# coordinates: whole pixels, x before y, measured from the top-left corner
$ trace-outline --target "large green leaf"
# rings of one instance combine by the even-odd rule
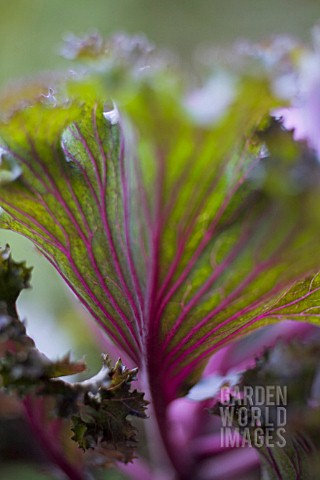
[[[263,138],[255,132],[267,130],[269,111],[280,102],[272,92],[271,83],[263,69],[245,68],[229,75],[232,87],[223,109],[202,118],[197,102],[190,102],[182,80],[174,70],[156,63],[147,68],[136,44],[117,39],[113,50],[109,47],[107,61],[100,63],[100,82],[83,79],[67,85],[68,101],[37,102],[32,106],[17,110],[0,125],[0,135],[3,139],[0,199],[3,209],[2,226],[16,231],[30,238],[54,265],[80,299],[114,341],[140,366],[147,367],[157,385],[161,385],[167,401],[191,385],[197,372],[209,355],[225,344],[255,328],[285,318],[319,321],[315,311],[310,315],[309,301],[317,307],[319,295],[315,274],[319,268],[320,256],[318,245],[319,218],[315,208],[319,201],[317,186],[319,170],[302,148],[295,146],[290,137],[275,127]],[[219,94],[205,86],[198,93],[209,105],[219,101]],[[295,173],[304,168],[308,182],[302,182]],[[105,104],[111,97],[119,108],[106,109]],[[265,155],[265,142],[269,143],[269,155]],[[102,64],[107,72],[101,75]]]

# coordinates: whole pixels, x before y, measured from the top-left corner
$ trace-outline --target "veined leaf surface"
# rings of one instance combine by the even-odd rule
[[[233,95],[223,112],[211,122],[199,123],[186,106],[182,83],[171,71],[156,70],[151,72],[121,72],[130,79],[117,87],[110,72],[103,80],[107,86],[103,97],[86,81],[72,87],[68,104],[47,105],[40,102],[16,111],[0,125],[2,161],[0,198],[3,209],[2,226],[18,232],[31,239],[62,275],[71,288],[114,341],[140,366],[157,373],[156,381],[163,387],[167,402],[194,382],[193,376],[215,350],[255,328],[282,319],[294,318],[318,322],[318,284],[316,275],[320,259],[317,239],[319,220],[314,208],[319,199],[316,189],[318,169],[284,133],[280,134],[275,147],[271,144],[269,157],[262,153],[264,142],[255,135],[256,131],[266,129],[269,111],[278,103],[264,74],[237,73]],[[293,182],[295,172],[301,165],[307,168],[309,183]],[[112,97],[119,109],[105,112],[104,102]],[[207,101],[218,101],[214,96]]]

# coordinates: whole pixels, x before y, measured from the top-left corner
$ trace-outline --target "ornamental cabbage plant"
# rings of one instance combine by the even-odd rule
[[[113,478],[109,466],[116,466],[125,478],[199,480],[223,478],[217,464],[209,471],[201,467],[204,453],[199,454],[202,435],[214,432],[219,388],[234,381],[254,384],[253,377],[268,385],[267,367],[273,352],[262,353],[277,342],[280,321],[283,335],[317,335],[316,328],[301,322],[318,325],[320,312],[320,215],[320,170],[314,133],[318,127],[319,111],[314,112],[312,129],[297,139],[284,127],[300,129],[287,119],[296,107],[305,59],[316,62],[316,55],[290,39],[278,39],[265,46],[242,45],[188,71],[181,71],[173,60],[157,53],[144,38],[119,35],[107,40],[95,34],[82,39],[69,37],[63,52],[74,63],[70,71],[44,75],[1,95],[0,149],[1,153],[0,183],[1,227],[26,236],[49,261],[116,347],[119,359],[114,366],[105,354],[101,371],[94,377],[83,382],[69,383],[60,377],[84,370],[84,364],[71,362],[67,356],[53,363],[39,352],[19,319],[15,303],[21,290],[29,285],[31,270],[13,260],[7,247],[2,250],[0,266],[1,321],[0,326],[0,375],[3,395],[16,395],[20,400],[27,423],[47,454],[47,467],[57,479]],[[292,431],[284,448],[263,448],[237,450],[237,461],[262,471],[263,478],[309,478],[309,445]],[[221,381],[215,389],[209,381],[210,395],[195,401],[189,392],[219,372]],[[230,368],[238,372],[254,368],[235,380],[227,374]],[[296,351],[284,346],[281,355],[294,360]],[[313,91],[305,95],[305,111],[311,108]],[[226,463],[219,449],[212,449],[209,455]],[[311,346],[299,353],[302,366],[308,351]],[[235,351],[242,354],[242,361],[231,360]],[[262,354],[260,366],[254,366],[254,357]],[[280,383],[281,367],[273,375]],[[176,432],[184,429],[184,441]]]

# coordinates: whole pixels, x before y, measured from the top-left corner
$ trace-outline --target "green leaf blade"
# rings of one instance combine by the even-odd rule
[[[24,234],[38,246],[68,281],[72,288],[102,323],[105,316],[108,320],[107,329],[113,338],[134,356],[134,347],[131,340],[135,335],[128,317],[131,310],[123,300],[123,296],[119,295],[118,278],[108,265],[112,257],[107,239],[108,231],[103,232],[96,220],[98,218],[106,218],[105,206],[107,201],[100,191],[99,205],[96,205],[97,196],[91,196],[95,183],[79,181],[79,174],[73,167],[71,161],[67,162],[61,150],[59,143],[66,124],[73,118],[67,110],[65,119],[61,113],[54,110],[50,112],[50,121],[54,123],[57,132],[52,134],[52,138],[42,137],[38,130],[21,133],[23,123],[29,126],[28,119],[38,115],[37,111],[28,110],[21,113],[22,117],[17,126],[18,118],[10,127],[13,131],[4,129],[3,136],[12,135],[15,143],[14,147],[8,147],[22,166],[23,172],[16,184],[2,187],[2,201],[7,215],[3,216],[2,222],[9,228]],[[130,332],[130,339],[123,341],[126,334],[118,327],[118,323],[123,324],[122,329]],[[96,169],[97,180],[101,182],[100,173]],[[24,146],[21,153],[18,147],[20,142]],[[106,303],[101,299],[106,296],[110,302]],[[100,110],[101,121],[107,125]],[[90,148],[85,144],[88,154],[90,158]],[[60,131],[57,127],[61,115]],[[18,130],[18,139],[14,135]],[[54,119],[55,113],[59,117]],[[109,233],[109,240],[113,241]],[[108,286],[105,279],[109,279]],[[106,259],[104,263],[101,257]]]
[[[188,388],[208,357],[217,349],[251,330],[295,314],[276,303],[298,282],[314,276],[319,267],[320,257],[315,239],[319,229],[319,221],[309,208],[320,200],[314,182],[302,189],[291,187],[286,181],[301,164],[307,163],[303,149],[295,146],[289,137],[270,126],[269,112],[280,103],[272,90],[272,82],[263,68],[232,73],[234,89],[225,110],[209,122],[202,122],[187,107],[187,97],[181,77],[172,69],[171,76],[165,68],[141,69],[140,48],[131,61],[127,53],[135,50],[134,46],[122,51],[124,44],[115,42],[115,66],[108,66],[98,82],[85,79],[69,87],[69,105],[50,107],[38,104],[15,113],[11,120],[0,125],[0,134],[4,141],[2,157],[17,164],[22,172],[19,178],[1,186],[0,197],[5,213],[2,218],[2,224],[32,239],[108,334],[139,366],[148,364],[149,370],[159,372],[164,366],[167,402]],[[118,106],[109,112],[105,112],[104,101],[112,97]],[[319,178],[318,167],[307,166],[309,177]],[[315,291],[311,301],[316,305],[317,300]],[[112,72],[123,81],[115,82]],[[267,159],[265,143],[270,145]],[[213,94],[207,102],[217,101]],[[8,180],[8,167],[3,170]]]

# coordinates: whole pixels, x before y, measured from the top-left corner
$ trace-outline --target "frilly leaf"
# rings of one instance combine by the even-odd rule
[[[19,295],[22,290],[30,287],[30,281],[32,268],[26,266],[25,262],[20,262],[18,263],[12,260],[8,244],[5,248],[0,250],[0,297],[1,313],[6,313],[10,315],[16,316],[15,304]]]
[[[108,371],[101,385],[97,388],[95,393],[91,391],[87,392],[85,395],[78,414],[72,417],[72,429],[74,433],[73,438],[83,450],[99,447],[102,449],[103,453],[106,458],[110,455],[112,459],[115,455],[117,460],[127,462],[132,459],[133,451],[136,445],[136,429],[127,418],[129,416],[137,416],[146,419],[145,410],[147,403],[144,399],[142,394],[135,390],[131,392],[131,383],[137,373],[136,369],[132,370],[127,370],[119,359],[114,368],[110,368],[110,362],[106,359]],[[109,385],[105,385],[107,380],[109,380]]]
[[[144,394],[131,389],[131,382],[136,379],[137,369],[127,369],[119,359],[113,367],[108,356],[103,356],[103,365],[101,371],[92,378],[82,382],[71,384],[57,377],[79,373],[85,370],[85,364],[81,362],[73,363],[68,355],[57,361],[51,361],[36,348],[32,339],[27,336],[25,327],[17,316],[9,316],[8,312],[15,312],[15,302],[22,288],[28,288],[32,269],[26,268],[25,263],[17,263],[12,260],[8,247],[1,252],[0,263],[0,298],[3,305],[3,312],[0,316],[0,385],[3,391],[14,393],[23,398],[34,396],[42,396],[52,401],[47,403],[55,415],[67,419],[72,417],[73,439],[85,450],[89,448],[98,448],[106,463],[117,461],[129,462],[133,457],[137,441],[135,428],[127,417],[132,416],[146,418],[145,411],[147,403],[144,399]]]

